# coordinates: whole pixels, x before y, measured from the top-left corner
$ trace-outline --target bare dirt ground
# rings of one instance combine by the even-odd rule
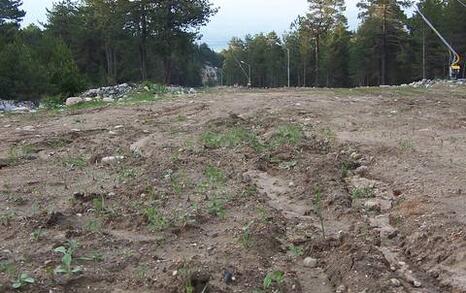
[[[196,95],[131,106],[109,106],[101,108],[0,116],[0,291],[11,292],[14,284],[25,292],[365,292],[466,292],[466,88],[443,88],[425,89],[395,88],[338,90],[213,90]]]

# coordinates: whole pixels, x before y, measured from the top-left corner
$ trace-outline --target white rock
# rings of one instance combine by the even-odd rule
[[[122,125],[118,125],[113,128],[115,129],[120,129],[125,127]]]
[[[75,105],[81,103],[85,101],[83,98],[79,97],[71,97],[67,99],[65,103],[66,103],[66,106],[70,106]]]
[[[105,97],[104,99],[103,97],[103,102],[109,103],[113,103],[115,100],[114,99],[109,97]]]
[[[34,131],[35,130],[33,126],[26,126],[21,129],[24,131]]]
[[[418,288],[422,286],[422,283],[418,281],[415,280],[413,283],[413,285],[417,288]]]
[[[305,267],[314,268],[317,266],[317,259],[315,259],[311,257],[306,257],[303,262],[303,263]]]
[[[361,158],[362,156],[358,153],[356,152],[354,152],[350,155],[351,159],[356,160],[362,159]]]
[[[116,162],[118,162],[124,159],[126,157],[122,156],[110,156],[102,158],[101,162],[105,164],[112,164]]]
[[[346,287],[343,285],[341,285],[337,287],[336,292],[337,293],[344,293],[346,291]]]
[[[84,100],[84,102],[92,102],[93,100],[93,98],[89,97],[85,97]]]
[[[390,281],[392,285],[396,287],[400,287],[401,285],[401,283],[398,279],[392,278]]]

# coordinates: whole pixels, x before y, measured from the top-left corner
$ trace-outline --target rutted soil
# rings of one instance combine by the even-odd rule
[[[0,116],[0,291],[10,292],[19,274],[26,273],[35,280],[33,284],[23,283],[21,290],[27,292],[450,292],[466,292],[465,182],[466,88],[390,89],[257,91],[216,90],[190,97],[132,106],[112,106],[92,110]],[[68,249],[72,245],[72,265],[67,273],[60,272],[63,254],[55,249],[62,246]]]

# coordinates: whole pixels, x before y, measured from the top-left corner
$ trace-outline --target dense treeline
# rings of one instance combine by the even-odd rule
[[[359,4],[361,24],[356,32],[349,32],[347,25],[347,21],[343,15],[344,5],[343,0],[309,0],[310,9],[307,15],[298,18],[291,26],[291,30],[280,39],[275,33],[248,36],[243,40],[236,38],[232,39],[227,49],[222,52],[224,59],[224,73],[226,85],[247,84],[250,70],[252,86],[265,87],[283,86],[287,84],[288,51],[290,55],[290,78],[291,86],[317,86],[340,87],[406,83],[424,78],[448,78],[450,53],[434,33],[424,22],[416,12],[410,19],[404,11],[410,7],[410,2],[395,0],[362,0]],[[422,0],[419,4],[420,9],[463,57],[466,52],[466,8],[457,0]],[[463,58],[460,77],[466,76]]]
[[[58,1],[47,13],[47,21],[42,29],[32,25],[21,29],[20,24],[25,14],[21,9],[22,0],[0,0],[0,98],[29,99],[49,95],[68,96],[80,91],[85,87],[112,84],[121,82],[151,80],[155,82],[194,86],[201,85],[201,70],[206,63],[220,68],[222,61],[219,56],[206,45],[197,45],[198,31],[216,11],[208,0],[83,0],[79,1],[67,0]]]

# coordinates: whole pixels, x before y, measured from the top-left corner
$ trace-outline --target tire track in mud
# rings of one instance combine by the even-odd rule
[[[380,273],[384,277],[384,281],[376,285],[362,290],[361,292],[442,292],[428,274],[411,265],[403,255],[399,245],[399,231],[390,224],[390,213],[395,197],[388,193],[389,186],[382,182],[368,179],[355,175],[346,179],[347,191],[356,188],[374,188],[374,197],[361,200],[362,210],[370,213],[366,215],[357,214],[357,222],[365,222],[379,241],[378,245],[364,244],[374,251],[382,258],[381,263],[385,264],[381,269],[385,271]],[[258,189],[259,194],[266,197],[268,205],[278,211],[289,221],[288,226],[297,221],[306,223],[319,231],[320,227],[318,217],[314,214],[312,203],[308,200],[290,198],[292,191],[287,181],[279,177],[270,175],[266,172],[255,170],[243,173],[243,178],[255,184]],[[318,264],[322,266],[311,270],[300,264],[296,264],[296,271],[302,287],[303,292],[335,292],[335,287],[337,292],[356,292],[351,284],[345,284],[345,274],[349,274],[351,269],[345,272],[345,266],[338,267],[338,258],[328,258],[324,256],[318,259]],[[328,229],[327,242],[336,242],[335,248],[347,245],[348,239],[361,236],[354,234],[360,232],[350,227],[356,223],[349,224],[347,217],[335,217],[335,215],[330,215],[326,217]],[[340,276],[335,278],[334,274],[336,270]],[[345,241],[341,241],[344,234]]]

